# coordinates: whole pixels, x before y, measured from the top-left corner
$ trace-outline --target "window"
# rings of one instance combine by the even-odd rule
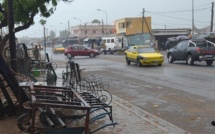
[[[120,29],[125,28],[125,23],[119,23],[119,28],[122,28]]]
[[[132,52],[133,51],[133,47],[131,47],[127,50],[130,52]]]
[[[85,47],[81,46],[77,46],[79,47],[79,50],[85,50]]]
[[[132,28],[131,22],[126,22],[126,28]]]
[[[191,44],[190,42],[189,47],[195,47],[195,46],[192,42]]]
[[[122,40],[121,38],[118,38],[118,41],[119,43],[123,41]]]
[[[78,49],[77,46],[71,46],[70,48],[73,50],[77,50]]]
[[[154,48],[138,48],[137,51],[139,53],[151,53],[156,52]]]
[[[205,41],[198,41],[196,42],[195,42],[198,47],[207,47],[208,45],[209,44]]]
[[[181,48],[182,47],[183,48],[187,48],[188,46],[188,41],[183,41],[182,44]]]
[[[119,28],[122,28],[122,26],[120,22],[118,25]]]
[[[182,44],[182,42],[181,42],[177,44],[176,48],[179,49],[181,48]]]
[[[96,31],[93,31],[93,33],[96,33]]]
[[[111,39],[111,43],[114,43],[114,39]]]
[[[107,43],[110,43],[110,39],[107,39]]]
[[[132,52],[136,52],[136,47],[134,47]]]
[[[125,28],[125,23],[122,23],[122,28]]]

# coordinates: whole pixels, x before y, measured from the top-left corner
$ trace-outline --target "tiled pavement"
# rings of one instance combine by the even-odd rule
[[[113,100],[111,104],[113,108],[113,116],[114,122],[115,122],[119,123],[114,127],[110,126],[103,129],[95,133],[98,134],[188,134],[190,133],[170,123],[151,114],[137,107],[122,99],[118,97],[113,95]],[[63,69],[59,67],[56,71],[56,72],[58,76],[62,76],[61,75]]]
[[[146,112],[139,108],[134,106],[128,102],[125,101],[115,96],[113,96],[112,106],[113,108],[113,115],[114,121],[118,123],[115,127],[108,127],[97,132],[97,134],[189,134],[186,131],[174,125]]]

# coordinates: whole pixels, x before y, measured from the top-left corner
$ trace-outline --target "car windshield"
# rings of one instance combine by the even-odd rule
[[[141,47],[143,48],[138,48],[137,51],[139,53],[152,53],[156,52],[154,48],[149,48],[151,47],[147,48]]]
[[[64,46],[60,45],[55,45],[55,48],[62,48]]]

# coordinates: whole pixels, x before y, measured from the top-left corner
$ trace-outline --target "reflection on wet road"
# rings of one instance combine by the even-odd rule
[[[74,61],[80,64],[81,68],[86,68],[85,73],[92,73],[98,75],[108,82],[109,82],[111,87],[110,90],[113,94],[131,103],[144,110],[172,123],[189,132],[197,134],[207,133],[208,134],[214,132],[215,128],[209,124],[214,119],[215,107],[214,101],[215,95],[214,82],[215,84],[215,66],[206,66],[204,62],[197,63],[193,66],[187,65],[183,62],[178,62],[170,64],[165,61],[161,67],[155,66],[145,66],[140,68],[134,63],[128,66],[125,61],[125,57],[122,55],[101,55],[95,58],[83,57],[75,57]],[[52,56],[53,60],[60,64],[65,63],[68,59],[62,54],[56,54]]]

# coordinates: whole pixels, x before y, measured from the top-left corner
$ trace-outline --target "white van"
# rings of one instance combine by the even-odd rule
[[[126,47],[127,43],[127,41],[125,37],[117,36],[112,36],[108,37],[102,37],[102,42],[104,41],[106,46],[106,50],[112,54],[112,53],[116,52],[120,49],[124,49]],[[123,39],[123,47],[122,44],[122,37]]]

